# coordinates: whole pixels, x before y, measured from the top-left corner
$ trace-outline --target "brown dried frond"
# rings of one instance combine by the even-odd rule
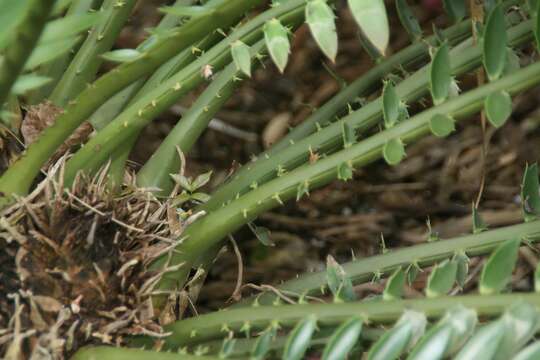
[[[159,274],[148,270],[148,264],[173,243],[168,225],[166,208],[149,193],[131,186],[118,196],[111,195],[106,185],[106,174],[103,170],[91,179],[79,176],[69,191],[50,177],[38,186],[36,191],[0,213],[0,261],[2,268],[0,275],[0,357],[62,359],[82,345],[90,343],[121,343],[125,335],[142,333],[160,335],[162,331],[155,319],[147,288]]]
[[[64,112],[62,108],[58,107],[48,100],[40,104],[32,106],[28,108],[21,126],[21,132],[25,145],[27,146],[36,141],[41,133],[48,127],[52,126],[56,121],[57,117]],[[49,162],[50,164],[58,159],[74,146],[84,143],[93,130],[92,126],[89,122],[85,122],[80,125],[64,143],[57,150]]]

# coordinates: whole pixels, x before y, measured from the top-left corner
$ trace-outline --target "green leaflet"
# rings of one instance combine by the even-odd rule
[[[361,318],[353,317],[337,328],[329,340],[324,349],[322,357],[322,360],[345,360],[348,354],[357,342],[361,332],[363,324]]]
[[[394,86],[391,81],[385,81],[382,94],[383,106],[383,116],[384,120],[385,128],[388,129],[394,126],[400,120],[401,113],[400,109],[402,105]]]
[[[322,51],[332,62],[335,62],[338,48],[338,39],[336,29],[334,13],[328,4],[323,0],[309,0],[305,9],[305,15],[306,21],[315,40]]]
[[[261,360],[265,359],[268,352],[270,348],[271,343],[275,337],[277,329],[274,325],[270,325],[257,339],[251,353],[251,360]]]
[[[455,121],[450,116],[442,114],[435,114],[431,119],[429,125],[431,131],[435,136],[443,138],[447,136],[455,130]]]
[[[487,226],[484,222],[479,213],[478,210],[474,204],[472,206],[472,218],[473,234],[477,234],[486,230],[487,230]]]
[[[306,181],[299,183],[297,189],[296,201],[298,201],[305,195],[309,196],[309,183],[306,179]]]
[[[116,63],[122,63],[136,60],[144,54],[135,49],[119,49],[117,50],[110,51],[101,55],[101,57],[108,61]]]
[[[354,177],[353,176],[354,169],[351,163],[352,162],[345,162],[341,164],[340,164],[337,169],[337,178],[340,180],[345,181],[350,180]]]
[[[510,306],[501,317],[500,321],[504,322],[506,330],[500,343],[495,356],[493,360],[505,360],[510,358],[533,337],[538,329],[539,314],[537,308],[524,302],[518,301]]]
[[[326,274],[328,287],[334,296],[334,301],[352,301],[356,300],[356,295],[354,292],[351,280],[346,273],[342,267],[336,261],[331,255],[327,255],[327,265]]]
[[[470,260],[466,254],[462,250],[454,255],[453,262],[454,260],[457,264],[456,280],[458,284],[462,289],[464,285],[468,274],[469,268],[469,260]]]
[[[521,187],[521,192],[522,210],[524,215],[524,219],[526,222],[535,220],[540,213],[540,187],[538,175],[538,165],[535,163],[531,165],[527,165],[523,177],[523,181]]]
[[[237,69],[245,74],[246,76],[251,77],[251,62],[250,47],[241,41],[237,40],[231,44],[231,53],[232,57]]]
[[[224,339],[222,346],[220,350],[219,357],[222,358],[226,358],[230,356],[233,352],[236,344],[236,339],[232,337],[231,337]]]
[[[455,360],[492,360],[497,350],[498,344],[502,339],[506,329],[502,321],[498,320],[480,328],[478,332],[468,341],[455,358]]]
[[[510,280],[517,259],[520,243],[520,239],[515,240],[509,240],[500,245],[491,255],[483,268],[479,284],[479,292],[486,295],[498,293],[505,289]]]
[[[90,28],[98,22],[101,18],[101,13],[88,13],[86,14],[76,14],[58,19],[50,22],[47,24],[40,38],[40,45],[51,42],[67,38],[68,37],[74,36]]]
[[[460,348],[473,332],[476,326],[477,318],[475,311],[471,310],[459,305],[448,310],[443,318],[440,319],[438,323],[433,326],[429,330],[412,350],[407,360],[438,360],[450,355]]]
[[[536,269],[534,272],[534,291],[536,292],[540,292],[540,262],[537,266],[536,264]]]
[[[0,51],[7,45],[14,30],[16,26],[22,19],[25,14],[26,9],[28,2],[27,0],[20,0],[16,1],[0,1]]]
[[[448,44],[444,43],[438,48],[433,57],[430,68],[430,88],[433,101],[435,105],[439,105],[447,99],[450,93],[450,89],[452,84],[452,79],[450,59]]]
[[[31,74],[22,75],[18,77],[11,91],[15,95],[23,95],[28,91],[36,89],[49,83],[52,79],[48,77],[38,75],[34,73],[29,73]]]
[[[348,4],[354,18],[367,40],[376,48],[378,52],[384,55],[388,46],[390,33],[388,20],[385,6],[383,0],[348,0]]]
[[[451,18],[454,22],[457,22],[462,19],[467,15],[467,7],[466,0],[443,0],[443,4],[446,11]]]
[[[521,350],[513,359],[514,360],[535,360],[540,358],[540,341],[537,341]]]
[[[174,5],[176,6],[162,7],[158,10],[161,12],[173,15],[180,17],[192,17],[206,15],[213,10],[203,6],[198,6],[194,5],[190,6],[182,5]]]
[[[290,52],[290,45],[288,35],[288,30],[282,25],[278,19],[272,19],[265,23],[264,28],[264,35],[267,48],[273,61],[280,71],[283,73],[288,61],[288,59]]]
[[[485,100],[484,107],[487,117],[489,121],[494,127],[498,128],[502,126],[507,121],[510,116],[512,112],[512,100],[510,95],[505,91],[498,91],[490,94]]]
[[[310,316],[297,324],[291,332],[287,339],[284,349],[282,360],[299,360],[304,358],[304,355],[308,348],[312,337],[316,329],[316,316]]]
[[[270,230],[265,227],[261,227],[257,226],[253,223],[249,222],[248,225],[250,229],[259,241],[265,246],[275,246],[275,244],[271,239],[270,234]]]
[[[406,155],[405,150],[404,144],[399,138],[390,140],[386,142],[383,148],[383,156],[386,162],[390,165],[395,165],[399,164]]]
[[[342,128],[343,146],[344,148],[348,148],[357,142],[356,135],[354,129],[346,122],[342,122]]]
[[[401,267],[398,267],[394,272],[387,280],[385,288],[383,292],[383,300],[394,300],[402,298],[406,278],[405,273]]]
[[[537,1],[536,4],[535,21],[534,32],[536,43],[537,49],[540,50],[540,15],[539,17],[540,11],[540,1]]]
[[[493,81],[499,78],[502,74],[505,68],[507,56],[507,38],[504,14],[501,5],[494,7],[488,17],[486,25],[483,34],[483,61],[486,72],[490,81]]]
[[[415,17],[406,0],[396,0],[396,7],[399,18],[401,23],[412,39],[413,41],[417,41],[421,39],[422,35],[422,30],[417,19]]]
[[[39,43],[30,56],[24,68],[25,70],[29,70],[34,69],[41,65],[49,62],[69,52],[73,47],[81,38],[77,36],[72,36],[65,38],[48,42],[43,44]]]
[[[367,357],[368,360],[393,360],[398,358],[402,353],[415,344],[424,333],[427,321],[425,315],[422,313],[415,311],[406,310],[393,328],[385,333],[371,348]]]
[[[427,297],[435,297],[444,295],[448,293],[452,288],[456,280],[457,270],[457,263],[453,260],[451,261],[447,259],[440,263],[435,266],[430,274],[425,292]]]

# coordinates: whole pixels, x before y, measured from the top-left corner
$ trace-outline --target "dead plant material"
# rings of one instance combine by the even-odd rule
[[[79,177],[70,191],[66,190],[50,176],[32,194],[0,213],[0,261],[2,268],[0,275],[0,358],[17,359],[64,359],[82,345],[93,343],[122,344],[124,336],[138,334],[163,334],[152,308],[146,283],[160,274],[147,270],[150,262],[172,243],[165,207],[150,194],[131,186],[118,196],[114,196],[107,191],[105,171],[91,179]]]
[[[39,104],[28,108],[21,126],[21,132],[25,145],[27,146],[36,141],[40,135],[46,128],[51,126],[55,123],[58,116],[64,112],[62,108],[58,107],[49,101]],[[57,150],[49,162],[49,164],[53,163],[69,150],[73,147],[86,142],[93,129],[92,125],[88,122],[85,122],[80,125],[64,143]]]

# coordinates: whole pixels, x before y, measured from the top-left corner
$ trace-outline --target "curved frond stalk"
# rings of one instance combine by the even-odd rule
[[[518,238],[532,243],[540,241],[540,220],[517,225],[509,226],[474,234],[448,239],[443,239],[433,242],[392,250],[387,253],[345,263],[341,265],[354,284],[363,283],[371,280],[375,274],[389,275],[398,268],[406,268],[413,264],[417,265],[422,268],[430,266],[442,260],[451,258],[455,254],[462,251],[469,257],[484,255],[488,254],[507,239]],[[278,286],[278,290],[288,294],[306,295],[319,295],[327,284],[326,272],[322,271],[303,275],[295,279],[286,282]],[[276,295],[269,293],[264,293],[234,306],[246,306],[255,301],[261,304],[268,305],[276,300]]]
[[[213,193],[209,202],[196,209],[205,211],[217,209],[236,196],[247,191],[252,183],[256,182],[260,185],[276,177],[276,163],[289,170],[307,162],[310,154],[310,149],[319,153],[326,153],[342,148],[342,122],[346,122],[354,131],[362,133],[379,123],[382,119],[382,98],[381,96],[358,110],[331,124],[293,144],[274,153],[270,156],[261,156],[253,163],[246,164],[241,171],[237,172],[233,178]],[[481,65],[482,57],[482,47],[472,45],[472,39],[469,39],[450,51],[452,59],[452,72],[456,75],[460,75],[472,70]],[[428,64],[401,82],[396,88],[398,96],[406,103],[417,100],[429,92],[429,73],[430,65]],[[529,41],[532,37],[532,21],[526,21],[508,30],[509,43],[516,45]]]
[[[281,205],[285,201],[295,197],[299,185],[308,182],[311,188],[317,188],[337,178],[338,174],[336,170],[343,164],[356,167],[364,166],[381,158],[383,148],[389,139],[400,139],[407,144],[430,133],[429,122],[435,114],[448,114],[457,120],[462,120],[482,109],[484,100],[490,93],[503,89],[513,94],[536,85],[540,82],[540,63],[535,63],[497,81],[477,88],[421,113],[412,118],[367,139],[311,164],[307,164],[258,187],[219,209],[202,218],[187,228],[183,235],[186,239],[177,248],[168,260],[164,257],[154,263],[154,268],[162,268],[167,260],[170,265],[185,263],[180,269],[164,274],[156,287],[160,290],[168,290],[175,289],[179,282],[183,282],[191,266],[209,249],[218,244],[228,234],[236,230],[244,224],[254,219],[263,212]]]
[[[27,101],[30,104],[36,104],[40,102],[52,92],[68,67],[70,62],[74,58],[71,52],[76,53],[84,41],[82,37],[70,52],[57,58],[53,62],[45,64],[38,70],[38,73],[51,79],[50,83],[29,93]],[[67,18],[68,16],[85,14],[99,6],[96,0],[76,0],[71,3],[65,15]]]
[[[178,147],[182,152],[187,153],[205,129],[212,118],[225,102],[233,95],[234,91],[241,82],[242,76],[234,62],[221,71],[208,87],[199,97],[164,140],[158,149],[139,171],[137,175],[137,182],[139,186],[147,188],[158,188],[162,190],[161,195],[168,195],[174,186],[170,174],[177,172],[180,166],[180,161],[177,151]],[[265,43],[262,39],[251,47],[251,57],[255,58],[264,47]]]
[[[216,312],[178,321],[164,328],[173,334],[165,339],[165,347],[170,348],[176,348],[188,345],[194,345],[225,337],[227,333],[222,329],[237,332],[248,324],[250,329],[255,331],[266,328],[271,322],[277,322],[282,328],[289,329],[308,316],[315,315],[319,323],[328,326],[335,326],[350,318],[353,313],[363,318],[364,322],[373,325],[394,323],[406,310],[413,310],[425,314],[428,319],[437,319],[443,316],[447,310],[460,305],[477,312],[478,316],[492,317],[500,315],[512,304],[518,302],[526,303],[536,307],[540,307],[540,295],[532,293],[514,293],[512,294],[486,295],[468,295],[447,297],[383,301],[317,304],[254,306],[251,307]],[[133,343],[138,343],[136,338]]]
[[[122,348],[107,346],[89,346],[79,349],[71,358],[71,360],[93,360],[97,359],[104,360],[145,360],[149,359],[158,360],[218,360],[221,358],[212,356],[201,356],[182,354],[170,352],[160,352],[145,350]]]
[[[8,169],[0,179],[0,191],[3,195],[0,199],[0,206],[10,202],[12,193],[22,195],[26,194],[42,166],[81,123],[89,118],[94,111],[112,96],[141,77],[150,73],[178,53],[178,51],[196,42],[200,36],[221,27],[232,25],[230,19],[236,14],[246,12],[264,0],[218,0],[213,10],[189,21],[180,30],[169,33],[149,49],[147,53],[136,60],[122,65],[97,80],[68,105],[64,112],[57,120],[55,124],[44,131],[38,140],[29,147],[23,156]]]
[[[0,105],[4,104],[12,87],[37,43],[55,3],[55,0],[32,0],[27,2],[26,7],[26,12],[23,18],[14,30],[10,40],[5,48],[0,61]]]
[[[157,116],[194,88],[206,80],[201,70],[211,68],[214,72],[231,62],[230,45],[235,41],[240,39],[247,44],[252,44],[258,41],[262,36],[262,25],[268,20],[276,17],[276,15],[283,14],[280,18],[283,22],[294,27],[299,23],[303,15],[303,8],[300,6],[289,11],[281,9],[289,6],[283,5],[272,9],[263,13],[239,28],[195,61],[153,90],[131,106],[94,137],[67,162],[65,174],[65,185],[70,186],[77,173],[82,170],[89,172],[95,171],[107,161],[114,150],[121,144],[149,123]]]
[[[121,30],[128,19],[137,1],[135,0],[126,0],[122,1],[112,0],[105,0],[101,10],[103,13],[102,18],[97,25],[93,27],[88,36],[69,65],[62,77],[50,96],[49,100],[60,107],[65,107],[69,101],[78,96],[94,79],[103,61],[101,55],[112,48]]]

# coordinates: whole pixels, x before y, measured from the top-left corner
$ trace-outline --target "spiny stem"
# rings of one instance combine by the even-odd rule
[[[236,173],[232,180],[218,188],[207,203],[201,206],[196,210],[209,212],[222,206],[228,201],[249,190],[250,185],[254,182],[261,184],[276,177],[276,163],[287,169],[291,169],[307,162],[311,149],[319,153],[325,153],[333,151],[342,147],[342,121],[335,122],[315,133],[268,156],[261,156],[254,162],[245,165],[242,170]],[[382,118],[382,96],[341,119],[357,132],[363,132],[371,128],[380,122]],[[406,102],[416,101],[429,92],[429,65],[426,65],[396,86],[396,90],[401,99]],[[482,53],[482,47],[472,47],[470,39],[455,48],[451,51],[453,75],[461,75],[481,65]],[[529,40],[532,36],[532,21],[526,21],[508,30],[508,37],[512,45],[517,45]]]
[[[278,322],[282,328],[290,328],[303,319],[309,316],[316,315],[319,323],[328,326],[335,326],[350,318],[353,313],[361,317],[371,325],[392,323],[400,317],[405,309],[418,311],[425,314],[428,318],[437,319],[444,315],[448,309],[460,305],[476,311],[479,316],[497,316],[513,303],[522,301],[535,306],[540,306],[540,294],[530,293],[514,293],[494,295],[470,295],[446,297],[384,301],[314,304],[255,306],[247,308],[219,311],[179,321],[165,327],[165,331],[174,333],[165,339],[166,347],[172,348],[203,343],[207,341],[226,337],[229,331],[239,332],[241,328],[249,324],[250,329],[257,330],[263,329],[273,322]]]
[[[145,360],[149,359],[158,360],[219,360],[219,357],[209,356],[201,356],[182,354],[170,352],[161,352],[124,348],[105,346],[89,346],[79,349],[71,358],[71,360],[94,360],[98,359],[103,360]]]
[[[32,104],[36,104],[40,102],[50,94],[58,83],[68,67],[73,58],[73,54],[77,52],[85,39],[82,35],[81,38],[71,50],[71,51],[55,59],[53,62],[42,65],[37,72],[42,75],[51,79],[49,83],[35,90],[29,92],[27,96],[27,103]],[[74,0],[66,13],[66,16],[85,14],[101,5],[101,1],[91,0]]]
[[[225,102],[233,95],[234,91],[241,82],[242,77],[235,64],[231,63],[218,75],[196,101],[168,135],[157,150],[138,173],[137,182],[139,186],[147,188],[158,188],[162,190],[161,194],[165,196],[169,194],[174,185],[170,176],[171,173],[176,173],[180,166],[180,160],[177,151],[177,146],[182,152],[187,153],[205,129],[212,118]],[[252,58],[255,58],[265,45],[264,39],[252,46],[251,51]]]
[[[302,8],[287,12],[281,9],[287,7],[285,4],[262,13],[236,30],[223,40],[195,61],[153,90],[131,106],[92,139],[70,159],[66,165],[65,178],[65,185],[69,187],[78,172],[83,169],[89,172],[95,171],[107,161],[113,151],[123,142],[145,126],[161,113],[172,105],[196,86],[200,84],[205,80],[201,73],[202,68],[210,65],[215,71],[220,69],[231,61],[230,46],[233,42],[240,39],[248,45],[258,41],[262,36],[262,27],[264,23],[282,13],[281,21],[286,24],[293,25],[298,24],[303,15]]]
[[[310,188],[317,188],[337,178],[337,167],[344,163],[357,167],[363,166],[381,158],[384,145],[389,139],[400,139],[407,144],[429,133],[429,123],[434,114],[447,114],[461,121],[482,108],[485,97],[494,91],[503,90],[513,94],[531,87],[540,82],[540,63],[535,63],[499,80],[477,88],[421,113],[408,120],[358,143],[311,164],[307,164],[258,187],[219,209],[202,218],[187,228],[183,235],[185,239],[168,259],[162,258],[152,265],[159,268],[167,262],[171,265],[186,263],[178,270],[164,274],[156,289],[163,291],[174,289],[183,282],[190,268],[209,249],[220,243],[221,239],[264,212],[280,205],[281,201],[296,197],[298,185],[308,181]]]
[[[56,1],[54,0],[29,0],[26,6],[27,10],[23,18],[15,29],[8,44],[6,46],[0,62],[0,106],[4,104],[12,87],[37,43],[47,21],[49,15]]]
[[[103,18],[97,25],[93,27],[88,36],[50,96],[49,100],[61,107],[65,107],[67,103],[81,93],[94,79],[103,61],[101,55],[112,48],[121,30],[128,19],[137,0],[126,0],[122,1],[114,0],[105,0],[102,8]]]
[[[399,267],[406,268],[411,264],[415,264],[421,267],[426,267],[453,256],[457,252],[463,251],[469,256],[476,256],[485,255],[489,253],[506,240],[514,238],[520,238],[526,243],[532,243],[540,241],[540,220],[517,225],[509,226],[474,234],[392,250],[387,253],[341,264],[343,268],[354,284],[363,283],[371,280],[375,274],[388,275]],[[326,285],[326,271],[306,274],[277,286],[278,290],[288,293],[315,295],[320,294]],[[270,304],[277,298],[274,294],[264,293],[259,296],[248,299],[234,306],[246,306],[256,300],[259,304]]]
[[[212,11],[192,19],[180,30],[169,33],[149,49],[147,53],[135,61],[123,64],[97,80],[68,105],[63,114],[59,116],[54,125],[44,130],[40,138],[29,147],[22,157],[15,162],[3,175],[0,179],[0,206],[12,201],[11,194],[23,195],[27,193],[32,183],[39,172],[41,167],[72,132],[100,106],[116,93],[141,77],[150,73],[176,54],[182,49],[192,44],[199,39],[201,34],[205,34],[219,27],[225,27],[231,25],[231,19],[238,13],[244,13],[265,0],[221,0],[216,1]],[[33,0],[40,7],[49,0],[43,1]]]

